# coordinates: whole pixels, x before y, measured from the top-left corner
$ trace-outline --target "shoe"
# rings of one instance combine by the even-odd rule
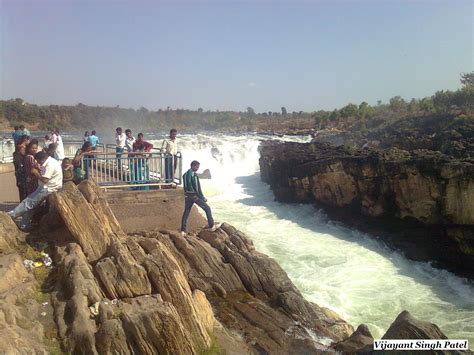
[[[220,223],[216,222],[216,224],[215,222],[212,228],[210,228],[211,232],[214,232],[221,227],[222,223]]]
[[[180,232],[181,236],[185,236],[188,234],[184,231],[182,231]]]

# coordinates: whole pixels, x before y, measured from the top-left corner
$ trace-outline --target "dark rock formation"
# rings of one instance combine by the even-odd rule
[[[332,344],[332,346],[335,350],[346,354],[349,353],[354,353],[369,352],[373,349],[373,345],[374,339],[368,328],[365,324],[361,324],[351,336],[344,340],[340,342]]]
[[[347,222],[353,221],[357,224],[366,217],[369,232],[379,221],[384,230],[392,228],[395,234],[408,236],[404,242],[401,238],[386,239],[391,243],[406,250],[421,247],[422,252],[407,254],[413,258],[423,260],[438,260],[446,266],[474,276],[474,164],[466,160],[453,159],[438,152],[424,150],[406,151],[395,148],[383,151],[369,149],[357,150],[342,146],[336,147],[322,143],[303,144],[266,142],[261,147],[260,167],[262,180],[270,184],[277,200],[285,202],[319,203]]]

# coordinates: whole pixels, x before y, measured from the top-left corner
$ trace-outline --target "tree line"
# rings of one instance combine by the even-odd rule
[[[358,104],[350,103],[341,108],[330,111],[322,110],[311,112],[288,112],[284,106],[279,111],[256,113],[252,107],[247,107],[246,111],[206,111],[201,108],[195,110],[166,108],[153,111],[142,107],[138,109],[115,107],[89,106],[80,103],[74,106],[54,105],[42,106],[28,103],[20,98],[0,101],[0,116],[12,126],[21,123],[32,125],[40,129],[55,127],[71,130],[77,129],[108,128],[115,126],[129,126],[131,122],[136,127],[144,129],[163,130],[175,127],[184,131],[200,130],[252,131],[262,129],[322,128],[351,126],[354,122],[369,122],[373,120],[382,120],[398,119],[406,117],[425,116],[433,114],[466,117],[472,117],[474,101],[474,72],[461,74],[461,88],[455,91],[437,91],[433,96],[407,101],[399,96],[392,97],[387,104],[378,101],[376,105],[371,105],[366,102]]]

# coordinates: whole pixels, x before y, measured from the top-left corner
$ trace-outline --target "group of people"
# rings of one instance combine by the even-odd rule
[[[70,181],[78,182],[85,178],[82,168],[82,159],[86,156],[93,156],[99,142],[96,131],[85,132],[83,145],[76,153],[72,160],[64,156],[64,148],[58,129],[52,129],[50,135],[45,136],[43,148],[40,147],[37,139],[30,139],[29,135],[21,134],[26,129],[21,125],[18,129],[18,137],[14,136],[16,149],[13,155],[17,185],[19,191],[20,203],[15,209],[9,212],[12,218],[22,217],[20,227],[24,229],[29,227],[34,209],[42,203],[48,195],[62,188],[63,183]],[[181,224],[181,233],[185,234],[187,230],[187,221],[192,207],[195,203],[205,211],[208,222],[208,227],[212,229],[216,228],[209,205],[203,194],[197,172],[201,163],[193,161],[189,169],[183,176],[185,199],[185,206]],[[139,133],[135,139],[130,128],[124,131],[119,126],[115,132],[116,146],[115,154],[119,165],[124,153],[131,157],[152,151],[154,145],[144,140],[144,133]],[[177,130],[173,128],[162,144],[161,151],[164,155],[165,169],[165,182],[173,182],[178,160],[178,153]]]

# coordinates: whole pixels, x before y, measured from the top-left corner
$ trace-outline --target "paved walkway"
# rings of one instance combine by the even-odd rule
[[[16,184],[15,176],[13,172],[6,173],[0,173],[0,211],[9,211],[15,207],[19,202],[18,190]]]

